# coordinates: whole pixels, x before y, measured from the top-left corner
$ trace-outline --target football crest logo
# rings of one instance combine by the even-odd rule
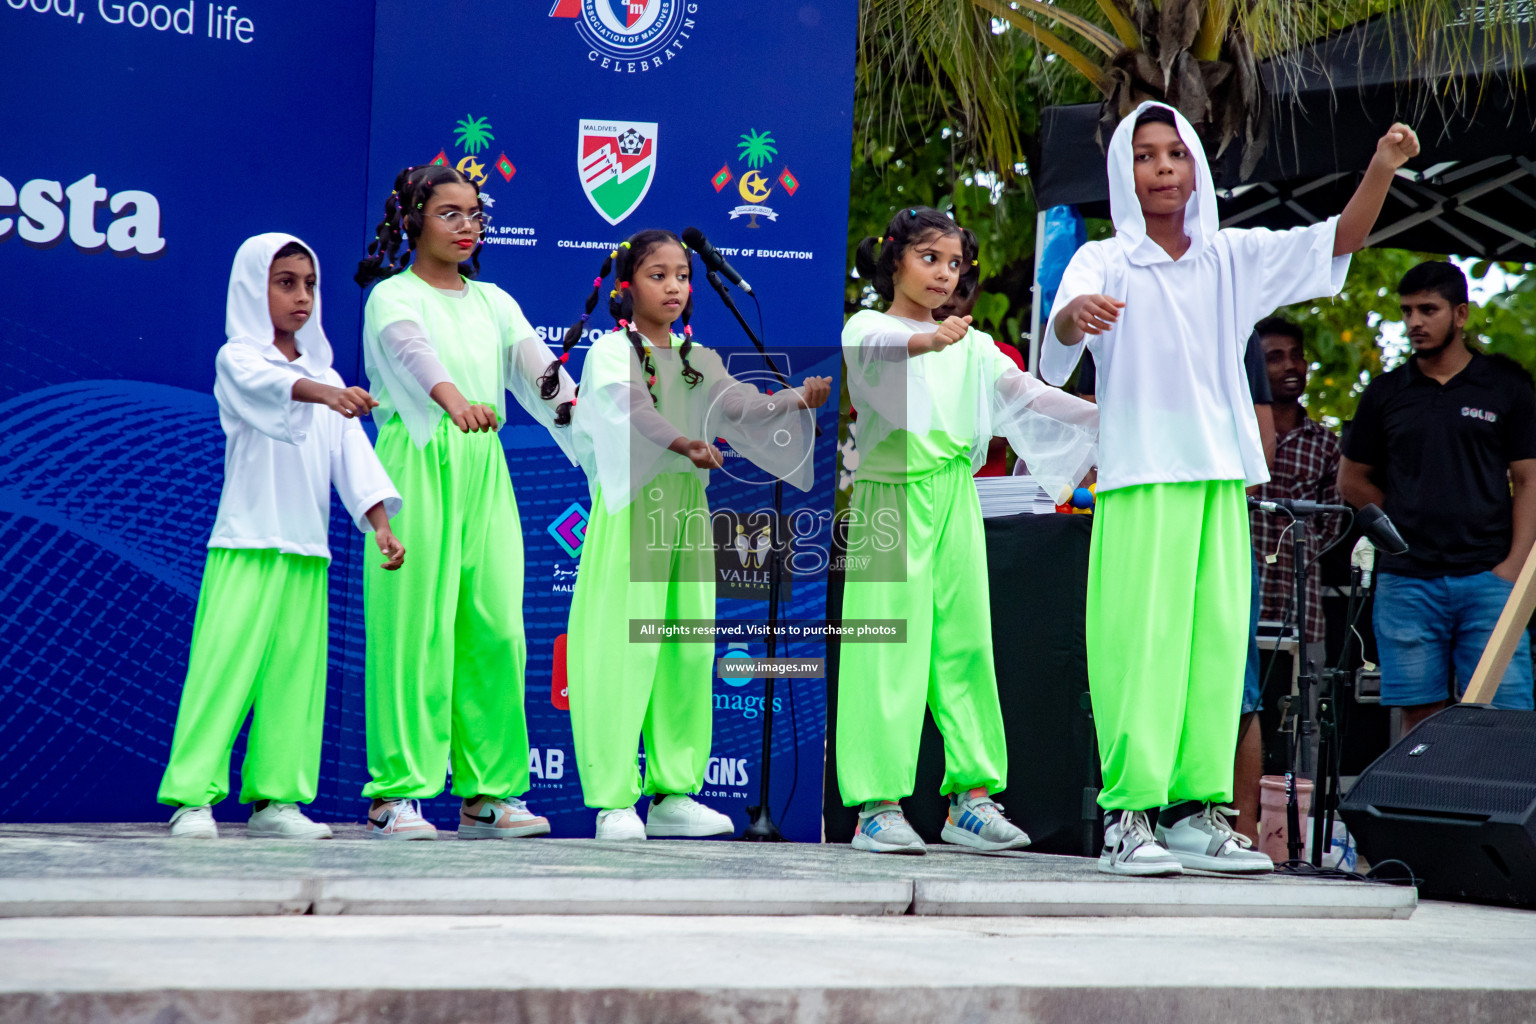
[[[654,178],[657,143],[657,123],[615,122],[581,119],[578,132],[578,171],[584,192],[595,210],[611,225],[617,225],[631,214],[642,202]]]

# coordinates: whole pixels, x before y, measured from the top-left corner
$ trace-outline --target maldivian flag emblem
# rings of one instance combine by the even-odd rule
[[[449,162],[445,151],[440,150],[439,154],[430,162],[430,165],[439,166],[448,166]]]
[[[726,165],[722,165],[721,169],[717,173],[710,181],[718,194],[734,177]]]
[[[516,172],[516,168],[503,152],[499,157],[495,164],[496,169],[501,173],[505,180],[510,181]]]
[[[790,196],[793,196],[799,185],[798,179],[786,168],[781,173],[778,178],[778,182]]]

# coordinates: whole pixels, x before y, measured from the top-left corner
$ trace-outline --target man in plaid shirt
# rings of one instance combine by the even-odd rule
[[[1301,328],[1281,317],[1270,317],[1257,324],[1272,392],[1272,410],[1277,444],[1271,468],[1271,480],[1257,489],[1256,496],[1262,500],[1301,499],[1332,504],[1342,504],[1336,485],[1341,446],[1335,434],[1307,415],[1299,400],[1306,390],[1308,371]],[[1296,610],[1293,606],[1292,537],[1285,532],[1290,520],[1283,516],[1255,512],[1251,517],[1253,544],[1259,560],[1261,579],[1261,619],[1275,621],[1288,618],[1294,625]],[[1306,585],[1307,644],[1321,643],[1325,636],[1318,566],[1313,565]],[[1305,558],[1311,560],[1338,535],[1343,516],[1309,517]]]

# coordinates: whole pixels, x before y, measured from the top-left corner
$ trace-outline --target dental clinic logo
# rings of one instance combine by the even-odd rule
[[[750,533],[742,523],[736,523],[736,535],[733,546],[742,568],[761,569],[765,567],[770,544],[770,526],[766,525]]]
[[[576,20],[579,35],[589,45],[588,60],[603,69],[625,74],[648,71],[674,59],[685,47],[695,26],[694,18],[700,5],[684,0],[555,0],[548,16]]]
[[[581,119],[578,126],[578,172],[584,193],[595,210],[611,225],[616,225],[628,217],[643,201],[654,179],[656,166],[658,124],[643,122],[616,122]]]

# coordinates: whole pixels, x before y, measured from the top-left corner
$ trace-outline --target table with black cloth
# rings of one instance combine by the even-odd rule
[[[1095,800],[1099,783],[1097,752],[1089,708],[1084,626],[1091,515],[1056,514],[1023,514],[984,520],[993,645],[1009,758],[1008,787],[995,795],[1011,820],[1030,833],[1035,851],[1092,855],[1100,838]],[[944,764],[942,741],[930,714],[923,727],[914,795],[902,802],[910,824],[926,842],[937,842],[947,813],[947,800],[939,794]],[[829,643],[827,753],[823,802],[826,841],[849,843],[857,823],[857,808],[844,808],[836,782],[837,647]],[[841,578],[829,578],[829,618],[841,618]]]

